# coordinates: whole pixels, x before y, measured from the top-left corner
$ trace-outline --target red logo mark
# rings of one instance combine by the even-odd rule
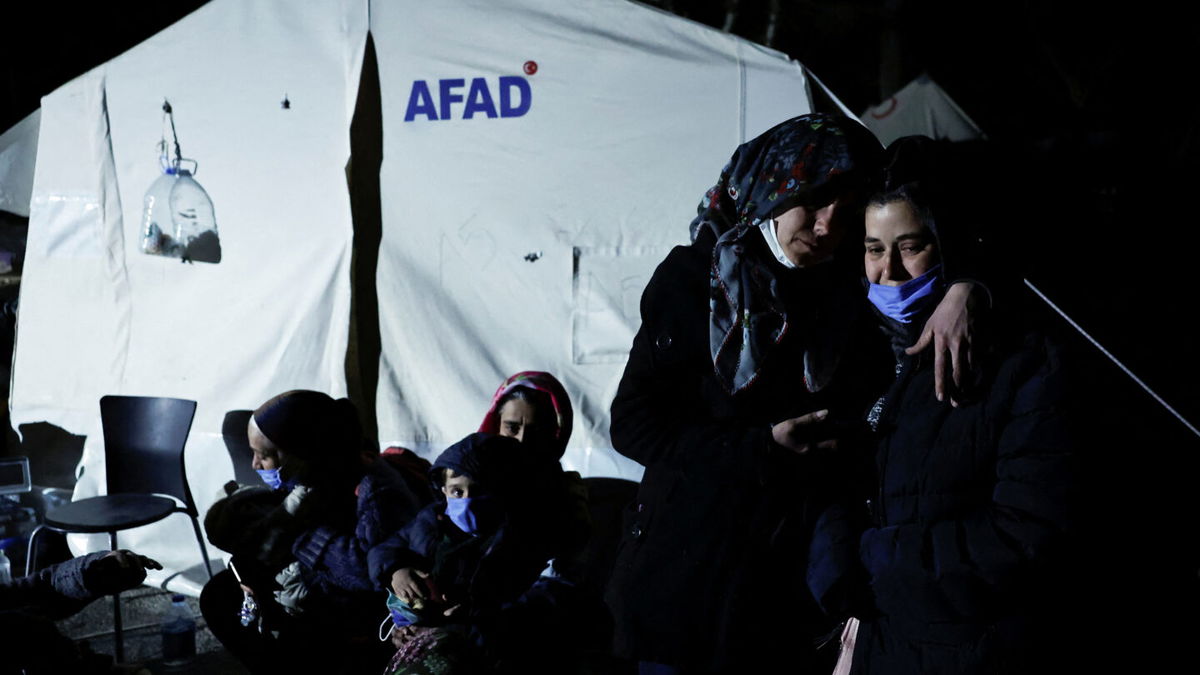
[[[534,75],[538,69],[538,64],[534,61],[531,60],[524,63],[523,68],[525,74],[530,75]]]

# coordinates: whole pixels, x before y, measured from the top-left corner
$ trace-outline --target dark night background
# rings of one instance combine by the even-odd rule
[[[1196,115],[1187,91],[1195,79],[1180,76],[1197,60],[1187,52],[1195,36],[1175,35],[1195,26],[1194,19],[1135,6],[1067,1],[836,0],[787,2],[778,0],[657,0],[646,3],[719,28],[732,16],[732,32],[785,51],[809,68],[857,113],[882,100],[922,72],[929,73],[985,131],[989,141],[961,145],[962,177],[972,184],[973,203],[992,248],[1039,286],[1194,424],[1200,424],[1200,365],[1185,290],[1193,288],[1200,234],[1191,216],[1198,154]],[[1154,644],[1158,611],[1170,601],[1191,609],[1197,600],[1196,486],[1200,441],[1087,345],[1079,341],[1089,391],[1102,399],[1090,421],[1097,433],[1080,462],[1090,498],[1083,502],[1097,542],[1093,564],[1096,606],[1129,607],[1128,623],[1111,627],[1111,638]],[[39,98],[76,76],[130,48],[204,3],[189,0],[180,2],[89,4],[69,9],[30,3],[22,18],[3,27],[4,55],[0,68],[0,129],[8,128],[38,106]],[[1194,617],[1178,628],[1194,636]]]

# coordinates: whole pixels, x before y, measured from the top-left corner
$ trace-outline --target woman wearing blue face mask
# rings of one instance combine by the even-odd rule
[[[368,575],[367,551],[413,518],[430,497],[412,490],[397,470],[364,439],[353,403],[315,391],[293,390],[274,397],[255,410],[248,423],[247,437],[254,456],[252,465],[266,485],[237,491],[212,506],[204,520],[211,542],[232,554],[231,569],[214,576],[201,594],[201,608],[213,634],[254,672],[287,672],[349,662],[373,671],[386,663],[387,651],[363,648],[374,628],[371,621],[381,595]]]
[[[268,487],[273,490],[284,489],[284,483],[280,476],[281,461],[276,447],[260,433],[253,433],[248,430],[248,438],[252,439],[250,444],[253,455],[252,460],[252,467]],[[254,425],[253,417],[248,424]]]
[[[1045,336],[1028,328],[1023,316],[997,308],[988,352],[979,355],[981,382],[954,407],[928,395],[933,369],[929,359],[907,354],[904,348],[945,291],[946,269],[960,262],[961,242],[948,246],[949,238],[964,231],[951,208],[950,196],[939,188],[934,142],[911,136],[895,142],[887,151],[884,186],[869,200],[865,215],[864,266],[867,293],[896,356],[896,378],[870,411],[868,421],[879,436],[873,487],[822,514],[814,534],[808,571],[809,587],[825,610],[839,618],[853,617],[843,638],[852,673],[1025,673],[1054,671],[1064,627],[1053,622],[1061,611],[1071,478],[1070,459],[1076,436],[1061,348]]]

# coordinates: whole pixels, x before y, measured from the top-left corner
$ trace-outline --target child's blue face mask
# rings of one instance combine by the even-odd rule
[[[446,506],[446,514],[459,529],[468,534],[476,534],[479,529],[481,519],[486,521],[490,501],[489,497],[464,497],[460,498],[448,498]]]

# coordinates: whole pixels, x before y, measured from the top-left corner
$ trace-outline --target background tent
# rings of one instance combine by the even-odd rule
[[[552,371],[564,382],[575,404],[576,423],[564,465],[587,474],[640,478],[640,467],[611,451],[607,412],[639,321],[638,306],[643,286],[671,246],[687,241],[689,223],[702,196],[738,144],[785,119],[811,109],[803,69],[783,55],[713,29],[625,0],[565,3],[558,0],[523,0],[509,2],[373,3],[370,28],[378,51],[384,146],[380,175],[383,234],[378,275],[381,357],[377,407],[380,440],[429,451],[442,448],[476,428],[495,388],[510,373],[528,369]],[[505,116],[505,96],[520,113]]]
[[[215,0],[149,40],[44,98],[11,404],[14,427],[42,421],[86,438],[76,496],[90,496],[103,488],[98,399],[108,393],[179,396],[200,402],[187,453],[193,490],[204,509],[232,471],[219,435],[227,410],[253,407],[277,392],[303,386],[345,396],[353,241],[361,235],[358,210],[352,227],[347,165],[354,184],[371,181],[370,139],[382,137],[383,162],[378,171],[381,238],[376,265],[381,343],[378,407],[380,440],[431,453],[474,429],[501,377],[526,367],[553,370],[566,382],[577,408],[576,432],[565,463],[588,474],[638,476],[608,448],[607,411],[635,327],[641,287],[670,246],[684,241],[694,208],[738,142],[810,107],[805,74],[783,54],[625,0],[578,3],[539,1],[369,4],[369,16],[379,71],[360,86],[369,3],[349,0],[318,5]],[[223,257],[215,264],[144,255],[140,250],[145,193],[161,172],[158,142],[174,139],[161,105],[169,98],[183,156],[198,161],[197,178],[213,204]],[[170,521],[123,536],[121,542],[162,560],[170,574],[195,564],[187,529]],[[374,92],[378,121],[366,113]],[[107,543],[72,541],[100,549]]]
[[[344,396],[352,230],[344,170],[349,157],[349,130],[366,32],[366,5],[362,2],[320,3],[298,11],[292,2],[213,2],[125,54],[75,80],[44,99],[14,369],[11,412],[14,426],[41,420],[86,438],[76,496],[89,496],[103,488],[103,465],[97,401],[109,393],[176,396],[200,402],[187,451],[193,490],[203,509],[233,472],[219,432],[225,411],[256,406],[273,393],[302,386]],[[199,163],[195,175],[213,201],[224,256],[215,265],[147,255],[140,252],[144,194],[162,173],[157,146],[164,135],[163,97],[170,100],[183,153]],[[193,552],[175,540],[189,529],[171,519],[122,537],[122,543],[158,558],[172,572],[197,564]],[[99,539],[86,547],[106,547]]]
[[[881,103],[870,108],[860,115],[860,120],[886,145],[898,138],[908,135],[923,135],[933,138],[954,141],[965,141],[983,138],[984,134],[971,118],[958,106],[942,88],[927,75],[921,75]]]

